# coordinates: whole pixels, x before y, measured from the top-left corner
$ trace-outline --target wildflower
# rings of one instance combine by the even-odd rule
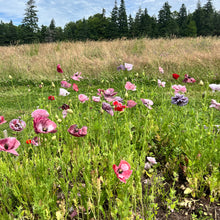
[[[60,90],[59,95],[62,96],[66,96],[70,94],[71,93],[66,90],[67,89],[60,88]]]
[[[126,82],[125,88],[127,89],[125,90],[129,90],[136,91],[136,86],[130,82]]]
[[[148,163],[145,163],[144,169],[147,170],[149,170],[151,167],[151,163],[147,162]]]
[[[134,170],[130,170],[130,165],[127,161],[121,160],[119,166],[114,165],[116,164],[113,165],[113,169],[118,179],[122,182],[126,183],[126,181],[131,175],[133,171]]]
[[[212,90],[213,91],[211,92],[220,91],[220,84],[210,84],[209,86]]]
[[[174,77],[173,78],[177,80],[177,79],[181,76],[175,73],[171,75]]]
[[[105,97],[106,101],[111,102],[115,100],[115,97],[114,96],[118,93],[116,92],[115,92],[113,88],[108,88],[108,89],[103,91],[104,99]]]
[[[45,118],[49,117],[49,114],[46,110],[42,109],[39,109],[35,110],[34,113],[33,111],[31,115],[33,118],[40,117],[45,117]]]
[[[157,164],[156,159],[152,157],[147,157],[147,159],[152,165]]]
[[[180,92],[185,93],[187,91],[186,87],[181,85],[173,85],[172,87],[175,91],[173,92],[178,93]]]
[[[86,103],[84,102],[90,99],[86,96],[87,95],[82,94],[81,93],[78,97],[78,98],[81,103]]]
[[[102,109],[108,113],[112,116],[114,115],[113,109],[112,109],[111,105],[105,102],[103,102],[102,105]]]
[[[26,124],[23,120],[19,119],[14,119],[10,121],[9,126],[12,130],[17,131],[18,131],[18,132],[23,130],[26,126]]]
[[[117,67],[117,69],[118,71],[123,70],[125,70],[125,66],[123,65],[121,65]]]
[[[55,100],[55,97],[53,96],[48,96],[48,100]]]
[[[117,111],[124,111],[125,107],[126,108],[128,107],[124,105],[121,105],[123,104],[117,101],[114,101],[113,104],[115,106],[114,110]]]
[[[0,151],[6,151],[6,152],[14,154],[16,156],[20,155],[15,151],[20,145],[20,143],[16,138],[12,137],[7,137],[9,138],[0,139]]]
[[[56,131],[56,127],[57,127],[56,123],[52,121],[47,118],[43,117],[35,117],[33,123],[34,121],[34,127],[35,133],[55,133]]]
[[[202,80],[200,80],[199,85],[203,86],[204,84]]]
[[[61,81],[61,87],[68,88],[72,87],[71,86],[71,84],[66,81]]]
[[[63,118],[66,118],[67,114],[67,110],[63,110],[62,112]],[[58,123],[60,119],[58,117]]]
[[[125,63],[124,67],[126,67],[124,68],[128,70],[126,71],[128,71],[132,70],[133,66],[132,64]]]
[[[92,100],[95,102],[100,102],[100,100],[101,100],[99,96],[98,97],[96,96],[92,96]]]
[[[159,72],[163,74],[164,72],[163,68],[161,67],[159,67]]]
[[[184,78],[185,77],[183,80],[183,82],[188,83],[193,83],[197,81],[193,78],[189,76],[187,75],[189,74],[185,74]]]
[[[0,124],[6,123],[7,122],[4,118],[4,116],[0,116]]]
[[[31,140],[31,144],[35,146],[39,146],[40,144],[40,140],[37,136],[35,137]]]
[[[74,91],[78,92],[79,91],[78,86],[74,83],[73,82],[73,87],[72,87]]]
[[[211,101],[211,105],[208,107],[213,107],[217,109],[218,110],[220,110],[220,103],[217,103],[216,100],[212,99]]]
[[[117,102],[123,103],[124,102],[122,98],[118,96],[116,96],[115,98],[114,96],[114,101],[119,101]]]
[[[96,94],[101,97],[103,92],[105,91],[102,89],[97,89],[98,93]]]
[[[71,126],[70,127],[68,130],[68,132],[72,135],[76,137],[82,137],[86,135],[87,133],[87,128],[88,127],[84,126],[80,129],[78,129],[76,124],[75,124]]]
[[[26,140],[26,144],[31,144],[31,139],[27,139],[29,140]]]
[[[61,66],[59,63],[57,66],[57,72],[62,73],[63,73],[63,69],[62,71]]]
[[[69,105],[65,104],[64,104],[60,107],[58,107],[63,109],[61,110],[66,110],[70,108]]]
[[[182,95],[178,93],[177,94],[176,92],[175,97],[170,98],[172,99],[171,103],[174,104],[178,105],[179,106],[183,106],[187,105],[188,101],[188,98],[183,95]]]
[[[143,99],[141,98],[142,103],[149,109],[152,109],[151,105],[152,106],[153,105],[153,101],[148,99]]]
[[[80,77],[82,80],[83,78],[81,75],[81,71],[79,74],[78,72],[76,73],[71,77],[73,80],[80,81]]]
[[[128,100],[127,103],[127,107],[130,108],[131,108],[137,105],[137,103],[136,102],[132,100]]]
[[[159,86],[164,87],[165,87],[166,82],[162,82],[162,81],[158,79],[158,86],[161,87]]]

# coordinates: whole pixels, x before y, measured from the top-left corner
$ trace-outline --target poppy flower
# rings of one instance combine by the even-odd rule
[[[152,165],[157,164],[156,159],[153,157],[147,157],[147,159]]]
[[[136,102],[132,100],[128,100],[127,103],[127,107],[130,108],[131,108],[137,105],[137,103]]]
[[[78,129],[76,124],[75,124],[71,126],[70,127],[68,130],[68,132],[72,135],[76,137],[82,137],[86,135],[87,133],[87,128],[88,127],[84,126],[80,129]]]
[[[66,90],[67,89],[60,88],[59,96],[66,96],[70,94],[71,93]]]
[[[4,118],[4,116],[0,116],[0,124],[6,123],[7,122]]]
[[[61,66],[59,63],[57,66],[57,72],[62,73],[63,73],[63,69],[62,71]]]
[[[114,115],[113,109],[112,109],[111,105],[105,102],[103,102],[102,105],[102,109],[108,113],[112,116]]]
[[[166,82],[162,82],[162,81],[158,79],[158,86],[161,87],[159,86],[164,87],[165,87]]]
[[[175,73],[171,75],[174,77],[173,78],[177,80],[177,79],[181,76]]]
[[[113,104],[115,106],[114,110],[117,111],[124,111],[125,107],[126,108],[128,107],[124,105],[121,105],[123,104],[117,101],[114,101]]]
[[[100,102],[101,98],[100,100],[100,96],[96,97],[98,96],[92,96],[92,100],[95,102]]]
[[[46,110],[42,109],[39,109],[35,110],[34,113],[33,111],[31,115],[33,118],[40,117],[45,117],[45,118],[49,117],[49,114]]]
[[[10,121],[9,126],[11,129],[18,132],[23,130],[26,126],[26,124],[23,120],[19,119],[14,119]]]
[[[186,87],[181,85],[173,85],[172,87],[175,91],[173,92],[178,93],[180,92],[185,93],[187,91]]]
[[[117,69],[118,71],[123,70],[125,70],[125,66],[123,65],[121,65],[117,67]]]
[[[79,74],[78,72],[76,73],[70,78],[74,79],[72,80],[81,81],[79,80],[84,78],[81,76],[81,71]]]
[[[159,72],[163,74],[164,72],[163,68],[161,67],[159,67]]]
[[[35,137],[31,140],[31,144],[35,146],[39,146],[40,144],[40,138],[38,138],[37,136]]]
[[[97,89],[98,93],[96,94],[101,97],[102,95],[103,92],[104,94],[104,89]]]
[[[153,101],[148,99],[141,99],[142,102],[148,109],[152,109],[151,105],[152,106],[153,105]]]
[[[133,64],[125,63],[124,66],[126,70],[127,68],[127,71],[131,71],[133,67]]]
[[[65,104],[64,104],[60,107],[58,107],[63,109],[61,110],[66,110],[70,108],[69,105]]]
[[[8,137],[8,138],[1,139],[0,142],[0,151],[6,151],[6,152],[14,154],[16,156],[20,155],[15,151],[20,145],[20,143],[16,138],[12,137]]]
[[[32,140],[31,139],[27,139],[29,140],[26,140],[26,144],[31,144]]]
[[[78,92],[79,91],[78,86],[74,83],[73,82],[73,87],[72,87],[74,91]]]
[[[217,103],[216,100],[212,99],[211,101],[211,105],[208,107],[213,107],[217,109],[218,110],[220,110],[220,103]]]
[[[116,164],[113,165],[113,169],[118,179],[122,182],[126,183],[126,181],[131,175],[133,171],[131,170],[130,169],[130,165],[127,161],[121,160],[119,166],[114,165]]]
[[[127,89],[125,90],[129,90],[136,91],[136,86],[130,82],[126,82],[125,88]]]
[[[56,123],[52,121],[47,118],[43,117],[36,117],[38,118],[34,118],[33,123],[34,121],[34,127],[35,133],[55,133],[56,131],[56,127],[57,127]]]
[[[89,99],[86,95],[82,94],[81,93],[78,97],[78,98],[81,103],[86,103],[84,102],[89,100]]]
[[[210,84],[209,86],[212,90],[213,91],[211,92],[220,91],[220,84]]]
[[[61,87],[68,88],[72,87],[71,86],[71,84],[66,81],[61,81]]]
[[[48,96],[48,100],[55,100],[55,97],[53,96]]]
[[[171,99],[171,103],[174,104],[175,104],[179,106],[183,106],[187,105],[188,101],[188,98],[183,95],[182,95],[178,93],[176,93],[174,98],[173,96]]]
[[[184,78],[185,77],[183,80],[183,82],[188,83],[193,83],[197,81],[193,78],[189,76],[187,75],[189,74],[185,74]]]

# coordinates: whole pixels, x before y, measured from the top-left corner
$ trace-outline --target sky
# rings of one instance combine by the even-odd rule
[[[116,0],[35,0],[36,10],[38,10],[37,15],[39,19],[38,26],[44,25],[49,26],[52,19],[54,19],[56,27],[60,27],[64,28],[65,24],[69,23],[71,21],[76,21],[84,18],[87,19],[97,13],[102,13],[103,7],[106,11],[106,16],[109,17],[114,6]],[[134,18],[140,7],[143,9],[147,8],[149,16],[158,16],[158,13],[162,8],[165,2],[167,1],[171,7],[171,11],[179,11],[182,4],[185,4],[187,11],[192,13],[196,8],[198,0],[125,0],[125,4],[127,16],[131,14],[133,18]],[[0,21],[7,23],[12,20],[14,25],[20,25],[24,16],[27,0],[0,0]],[[216,10],[220,11],[220,0],[213,0],[213,5]],[[208,0],[200,0],[201,6],[204,6]],[[120,0],[117,0],[118,8],[120,5]]]

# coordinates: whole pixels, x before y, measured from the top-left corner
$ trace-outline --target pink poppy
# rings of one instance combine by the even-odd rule
[[[95,102],[100,102],[101,100],[99,96],[98,97],[96,96],[92,96],[92,100]]]
[[[6,123],[7,122],[4,118],[4,116],[0,116],[0,124]]]
[[[73,87],[72,87],[74,91],[78,92],[79,91],[78,86],[74,83],[73,82]]]
[[[157,164],[156,159],[152,157],[147,157],[147,159],[152,165]]]
[[[211,101],[211,105],[208,107],[213,107],[217,109],[218,110],[220,110],[220,103],[217,103],[216,100],[212,99]]]
[[[56,133],[57,130],[56,129],[57,126],[55,122],[52,121],[47,118],[43,117],[36,117],[38,118],[34,118],[33,123],[34,121],[34,127],[35,133]]]
[[[125,63],[124,67],[126,67],[124,68],[128,70],[126,71],[128,71],[132,70],[133,66],[132,64]]]
[[[79,101],[83,103],[86,103],[84,102],[90,99],[86,96],[87,95],[82,94],[81,93],[78,97]]]
[[[81,71],[79,74],[78,72],[76,73],[71,77],[73,80],[80,81],[80,77],[82,80],[83,78],[81,75]]]
[[[86,135],[87,133],[87,128],[88,127],[84,126],[80,129],[78,129],[76,124],[75,124],[71,126],[70,127],[68,130],[68,132],[72,135],[76,137],[82,137]]]
[[[127,89],[125,90],[129,90],[136,91],[136,86],[130,82],[126,82],[125,88]]]
[[[61,81],[61,87],[68,88],[72,87],[71,86],[71,84],[66,81]]]
[[[101,97],[102,95],[103,92],[104,94],[104,89],[97,89],[98,93],[96,94]]]
[[[151,105],[152,106],[153,105],[153,101],[148,99],[141,99],[142,102],[148,109],[152,109]]]
[[[0,142],[0,151],[6,151],[6,152],[14,154],[16,156],[20,155],[15,151],[20,145],[20,142],[14,137],[9,137],[7,138],[1,139]]]
[[[113,165],[113,169],[118,179],[122,182],[126,183],[126,179],[127,179],[131,176],[132,172],[132,170],[130,170],[130,165],[127,161],[121,160],[119,166],[114,165],[116,164]]]
[[[61,66],[59,63],[57,66],[57,72],[62,73],[63,73],[63,69],[62,71]]]
[[[195,79],[189,76],[187,75],[189,74],[185,74],[184,78],[185,77],[183,80],[183,82],[188,83],[194,83],[197,81]]]
[[[132,100],[128,100],[127,103],[127,107],[130,108],[131,108],[137,105],[137,103],[136,102]]]
[[[164,87],[165,87],[166,82],[162,82],[162,81],[158,79],[158,86],[161,87],[159,86]]]
[[[19,119],[14,119],[10,121],[9,126],[12,130],[17,131],[18,131],[18,132],[23,130],[26,126],[26,124],[23,120]]]
[[[113,109],[112,108],[110,104],[105,102],[103,102],[102,105],[102,109],[108,113],[112,116],[114,115]]]
[[[159,67],[159,72],[163,74],[164,72],[163,68],[161,67]]]
[[[178,93],[180,92],[185,93],[187,91],[186,87],[181,85],[173,85],[172,87],[175,91],[173,92]]]
[[[45,118],[49,117],[49,114],[46,110],[42,109],[39,109],[35,110],[34,113],[33,111],[31,115],[33,118],[40,117],[45,117]]]
[[[31,144],[35,146],[39,146],[40,144],[40,138],[36,136],[37,137],[35,137],[31,140]]]

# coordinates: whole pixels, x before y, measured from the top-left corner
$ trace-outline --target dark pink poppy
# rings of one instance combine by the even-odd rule
[[[16,156],[20,155],[15,151],[20,145],[20,143],[16,138],[12,137],[8,137],[8,138],[1,139],[0,142],[0,151],[6,151],[6,152],[14,154]]]
[[[49,114],[46,110],[42,109],[39,109],[35,110],[34,113],[33,111],[31,115],[33,118],[40,117],[47,117],[45,118],[49,117]]]
[[[39,146],[40,144],[40,138],[36,136],[37,137],[35,137],[31,140],[31,144],[35,146]]]
[[[0,116],[0,124],[6,123],[7,122],[4,118],[4,116]]]
[[[56,129],[57,126],[55,122],[52,121],[47,118],[43,117],[36,117],[38,118],[34,118],[33,123],[34,121],[34,129],[37,134],[40,133],[56,133],[57,130]]]
[[[72,87],[74,91],[78,92],[79,91],[78,86],[74,83],[73,82],[73,87]]]
[[[81,81],[79,80],[84,78],[81,76],[81,71],[79,74],[78,72],[76,73],[70,78],[74,79],[72,80]]]
[[[61,66],[59,63],[57,66],[57,72],[62,73],[63,73],[63,69],[62,71]]]
[[[189,76],[187,75],[189,74],[185,74],[184,78],[185,77],[183,80],[183,82],[188,83],[194,83],[197,81],[195,79]]]
[[[88,127],[84,126],[80,129],[78,129],[76,124],[75,124],[71,126],[70,127],[68,130],[68,132],[72,135],[76,137],[82,137],[86,135],[87,133],[87,128]]]
[[[126,183],[126,179],[127,179],[131,176],[132,172],[132,170],[130,170],[130,165],[127,161],[121,160],[119,166],[114,165],[116,164],[113,165],[113,169],[118,179],[122,182]]]
[[[26,126],[26,124],[23,120],[19,119],[14,119],[10,121],[9,126],[11,129],[18,132],[23,130]]]
[[[136,102],[132,100],[128,100],[127,103],[127,107],[130,108],[131,108],[137,105],[137,103]]]
[[[72,87],[71,86],[71,84],[66,81],[61,81],[61,87],[68,88]]]

